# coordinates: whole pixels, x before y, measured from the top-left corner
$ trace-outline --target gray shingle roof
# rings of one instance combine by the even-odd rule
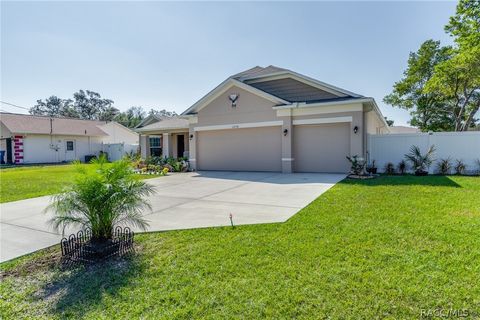
[[[249,85],[290,102],[307,102],[339,98],[338,96],[328,92],[309,85],[291,78],[280,79],[260,82],[250,83]]]

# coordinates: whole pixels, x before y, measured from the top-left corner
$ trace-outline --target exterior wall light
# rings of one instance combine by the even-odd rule
[[[353,131],[356,135],[359,129],[358,126],[355,126],[353,130]]]
[[[228,97],[231,102],[231,106],[234,107],[236,107],[236,105],[239,95],[238,93],[233,93],[235,94],[230,94]]]
[[[189,137],[190,140],[192,140],[194,136],[193,134],[190,134]]]
[[[283,131],[283,135],[286,136],[287,136],[288,132],[288,129],[284,129]]]

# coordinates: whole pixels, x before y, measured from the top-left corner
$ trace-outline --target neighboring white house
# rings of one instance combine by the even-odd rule
[[[58,118],[7,113],[0,113],[0,150],[5,151],[4,161],[8,163],[22,164],[37,163],[56,163],[77,160],[84,161],[86,155],[98,155],[109,144],[115,144],[138,145],[139,141],[138,134],[115,122],[96,121],[64,118]]]

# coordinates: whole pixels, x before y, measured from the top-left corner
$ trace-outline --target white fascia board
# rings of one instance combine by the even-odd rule
[[[254,76],[247,78],[243,79],[252,83],[279,79],[286,78],[290,77],[294,79],[322,90],[326,91],[333,94],[338,95],[339,93],[355,97],[361,97],[363,96],[349,91],[329,84],[289,70],[269,74],[260,76]]]
[[[273,107],[274,110],[290,109],[303,108],[312,108],[314,107],[325,106],[342,105],[355,104],[371,102],[374,99],[370,98],[364,98],[360,99],[356,99],[337,101],[332,101],[313,103],[309,104],[303,103],[296,103],[287,105],[277,106]]]
[[[294,125],[301,125],[318,124],[339,123],[352,122],[353,118],[351,116],[347,116],[345,117],[341,117],[323,118],[309,119],[305,119],[293,120],[292,123]]]
[[[235,124],[215,125],[207,126],[193,127],[194,131],[201,131],[222,130],[232,129],[251,128],[264,127],[277,126],[281,126],[283,125],[283,121],[267,121],[263,122],[243,123]]]
[[[234,86],[238,87],[246,91],[266,99],[273,102],[277,104],[288,104],[291,103],[278,97],[272,95],[239,81],[232,78],[229,78],[214,89],[181,114],[182,116],[190,113],[199,111],[230,88]]]

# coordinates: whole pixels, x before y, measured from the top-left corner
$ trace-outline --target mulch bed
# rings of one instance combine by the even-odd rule
[[[372,179],[376,177],[376,175],[359,175],[351,174],[347,176],[347,178],[352,179],[358,179],[363,180],[368,179]]]

